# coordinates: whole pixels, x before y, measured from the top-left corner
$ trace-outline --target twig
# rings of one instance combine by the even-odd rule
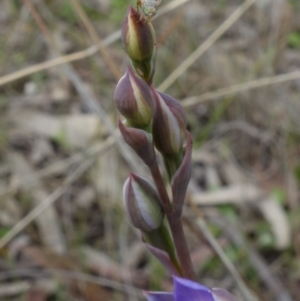
[[[37,217],[46,209],[51,205],[68,189],[69,185],[79,178],[92,164],[94,161],[93,159],[89,159],[89,160],[82,163],[75,171],[75,172],[68,177],[63,184],[63,185],[58,188],[31,211],[22,219],[9,231],[1,238],[0,243],[0,250],[5,246],[19,233]]]
[[[256,301],[258,300],[249,290],[239,273],[236,269],[233,264],[229,259],[218,242],[215,238],[211,233],[206,224],[198,207],[194,205],[194,204],[190,199],[189,203],[192,207],[193,211],[196,215],[197,216],[197,220],[196,222],[201,231],[208,242],[216,253],[232,276],[240,290],[240,291],[246,301]]]
[[[83,59],[93,55],[99,51],[99,45],[94,45],[83,50],[70,54],[66,55],[41,63],[31,66],[25,68],[4,76],[0,77],[0,87],[11,82],[40,71],[46,70],[53,67],[64,64]],[[190,0],[174,0],[161,8],[155,17],[159,17],[175,9],[181,5],[189,1]],[[119,39],[121,34],[120,29],[111,34],[102,41],[103,46],[106,47],[110,45]]]
[[[241,84],[238,84],[223,88],[215,91],[202,94],[202,95],[185,98],[182,102],[183,107],[189,107],[197,104],[201,102],[212,100],[218,98],[224,97],[232,94],[239,93],[253,89],[259,88],[280,83],[288,82],[288,81],[300,79],[300,74],[299,70],[294,72],[288,73],[269,77],[258,79]]]
[[[260,254],[247,243],[239,230],[239,228],[230,223],[225,217],[219,216],[212,216],[207,216],[212,222],[220,227],[228,236],[232,240],[235,245],[241,249],[246,253],[253,268],[257,270],[258,274],[261,279],[269,289],[272,294],[272,300],[283,301],[293,301],[288,291],[284,287],[277,277],[272,273]]]
[[[98,48],[94,45],[84,50],[71,54],[63,56],[43,62],[43,63],[36,64],[25,68],[4,76],[0,77],[0,86],[2,86],[9,83],[37,72],[52,68],[59,65],[67,63],[85,58],[94,54],[98,51]]]
[[[51,194],[37,206],[28,214],[21,220],[8,232],[4,235],[0,241],[0,250],[14,237],[28,225],[42,212],[49,206],[52,204],[68,189],[69,185],[79,178],[94,162],[95,158],[91,158],[79,165],[77,169],[64,181],[64,183]],[[102,151],[107,150],[109,144],[104,144]]]
[[[100,104],[92,93],[85,86],[82,82],[79,76],[72,66],[67,64],[62,66],[65,73],[76,89],[78,93],[87,104],[91,110],[95,111],[100,118],[101,119],[111,135],[112,135],[122,154],[126,160],[133,170],[141,170],[141,167],[136,165],[132,153],[129,151],[128,146],[123,143],[120,139],[115,128],[111,122],[102,108]],[[29,7],[33,17],[36,21],[41,30],[45,35],[47,39],[48,44],[53,48],[59,53],[59,49],[52,37],[51,33],[44,22],[40,17],[39,14],[33,5],[32,6],[31,0],[23,0],[25,4]]]
[[[238,7],[210,36],[188,57],[160,84],[157,90],[164,91],[172,85],[180,75],[184,72],[201,56],[234,24],[248,9],[250,6],[256,2],[256,0],[246,0],[243,4]]]
[[[76,271],[76,272],[68,270],[60,269],[48,269],[40,270],[29,268],[25,268],[21,269],[13,269],[6,271],[0,271],[0,280],[4,280],[13,278],[17,277],[21,277],[28,276],[38,278],[44,277],[49,275],[50,273],[59,277],[64,278],[86,282],[88,282],[111,288],[122,292],[126,292],[130,289],[131,292],[136,296],[144,300],[144,296],[141,290],[128,285],[129,284],[124,284],[102,277],[90,275],[82,272]]]
[[[4,297],[7,296],[14,296],[29,291],[32,287],[32,283],[31,285],[30,281],[22,280],[24,281],[16,281],[12,283],[7,283],[0,285],[0,296]]]
[[[71,0],[74,9],[86,28],[93,41],[96,45],[100,52],[104,60],[116,79],[118,81],[121,76],[121,74],[119,70],[114,61],[113,61],[108,53],[105,48],[102,41],[99,37],[96,31],[90,21],[88,17],[78,1],[79,0]]]
[[[13,193],[16,189],[21,188],[29,188],[33,186],[35,181],[47,177],[51,176],[53,174],[65,171],[74,164],[78,163],[90,157],[93,157],[98,155],[102,152],[104,148],[107,149],[115,143],[114,139],[110,136],[104,141],[96,144],[90,147],[86,150],[78,153],[76,153],[69,157],[55,162],[50,165],[45,167],[22,181],[17,183],[18,184],[8,188],[0,190],[0,198],[8,194]],[[1,204],[1,198],[0,201]]]

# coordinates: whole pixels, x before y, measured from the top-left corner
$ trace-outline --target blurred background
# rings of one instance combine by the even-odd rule
[[[0,150],[0,300],[49,301],[75,300],[86,301],[113,300],[145,300],[141,289],[172,290],[172,280],[162,266],[152,257],[140,241],[140,234],[131,227],[124,216],[122,201],[122,185],[131,170],[147,176],[142,164],[115,133],[117,115],[113,100],[114,88],[130,62],[120,42],[120,29],[128,6],[136,2],[127,0],[1,0],[0,5]],[[300,300],[300,78],[300,0],[163,0],[153,23],[156,32],[158,49],[154,83],[157,88],[177,98],[186,109],[189,127],[194,139],[193,174],[184,215],[185,228],[194,264],[200,281],[207,286],[226,288],[243,301],[258,300],[295,301]]]

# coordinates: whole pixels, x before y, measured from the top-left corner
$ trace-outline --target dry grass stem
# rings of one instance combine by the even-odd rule
[[[167,90],[180,76],[182,74],[200,57],[234,24],[257,0],[247,0],[242,4],[214,31],[188,58],[187,58],[159,85],[158,90],[163,91]]]
[[[102,55],[103,59],[113,74],[116,80],[117,82],[121,76],[120,70],[119,69],[111,57],[106,50],[104,45],[98,34],[84,11],[81,6],[78,0],[71,0],[72,5],[77,14],[83,23],[89,34],[96,46],[99,50]]]
[[[65,171],[73,165],[81,162],[85,159],[92,157],[96,157],[100,155],[103,151],[108,149],[115,144],[114,138],[110,136],[106,140],[96,144],[90,147],[86,150],[78,153],[76,153],[69,157],[63,160],[57,161],[33,174],[32,174],[27,178],[22,181],[17,183],[17,186],[10,187],[7,189],[0,189],[0,198],[14,192],[17,188],[23,188],[28,189],[33,186],[36,180],[40,180],[51,175]]]
[[[93,55],[99,51],[99,45],[93,45],[83,50],[70,54],[58,57],[59,58],[52,59],[48,61],[30,66],[7,75],[0,77],[0,87],[11,82],[30,75],[34,73],[49,69],[57,66],[86,58]],[[190,0],[175,0],[160,8],[160,9],[155,18],[159,17],[175,9],[181,5],[182,5]],[[104,39],[102,41],[102,46],[106,47],[117,41],[120,38],[121,32],[120,30],[114,32]]]
[[[23,218],[10,230],[1,238],[0,243],[0,251],[4,247],[19,233],[35,219],[46,209],[50,206],[62,196],[68,188],[70,184],[71,184],[76,180],[90,167],[91,167],[94,161],[92,158],[80,164],[78,168],[68,177],[66,179],[63,184],[52,193],[31,211]]]
[[[216,253],[235,281],[245,301],[258,301],[257,297],[253,295],[253,294],[247,287],[239,273],[236,269],[234,265],[230,260],[208,228],[205,221],[202,216],[201,212],[193,203],[190,199],[189,203],[191,204],[193,211],[197,217],[196,223],[197,225],[212,248]]]
[[[294,72],[268,77],[254,80],[241,84],[237,84],[214,91],[202,94],[202,95],[185,98],[182,102],[183,107],[189,107],[205,101],[213,100],[217,98],[221,98],[230,95],[254,89],[261,88],[266,86],[273,85],[290,81],[300,79],[300,74],[299,70]]]

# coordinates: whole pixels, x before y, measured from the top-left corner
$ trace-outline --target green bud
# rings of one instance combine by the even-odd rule
[[[154,72],[155,50],[155,35],[154,30],[151,24],[138,12],[133,8],[129,7],[127,14],[123,23],[121,37],[124,46],[126,51],[132,62],[132,66],[140,77],[144,79],[147,83],[151,83]]]

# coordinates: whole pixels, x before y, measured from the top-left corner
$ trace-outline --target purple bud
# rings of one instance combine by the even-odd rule
[[[114,97],[116,106],[121,115],[123,115],[131,126],[139,128],[143,128],[148,127],[152,119],[154,103],[151,91],[147,84],[143,80],[136,76],[130,67],[127,67],[126,73],[120,80],[116,88]]]
[[[152,89],[153,94],[155,102],[155,108],[153,116],[153,136],[155,147],[164,155],[168,156],[177,155],[181,152],[183,148],[183,144],[185,140],[186,120],[186,116],[184,110],[178,101],[172,97],[164,93],[157,92],[153,87]]]
[[[138,12],[133,8],[129,7],[127,14],[123,23],[121,37],[124,46],[126,51],[132,62],[132,65],[137,74],[149,84],[150,84],[153,78],[156,52],[155,39],[155,35],[154,30],[150,22],[149,22]]]
[[[144,162],[147,166],[151,166],[154,162],[155,158],[155,153],[152,140],[152,135],[143,130],[134,128],[128,127],[122,123],[122,122],[119,118],[118,121],[118,126],[123,137],[126,142],[137,154]]]
[[[164,218],[164,214],[162,206],[157,192],[152,184],[146,179],[133,174],[132,173],[127,180],[124,185],[123,191],[123,195],[124,203],[127,215],[129,219],[133,226],[145,232],[149,232],[155,230],[160,227],[162,223]]]

